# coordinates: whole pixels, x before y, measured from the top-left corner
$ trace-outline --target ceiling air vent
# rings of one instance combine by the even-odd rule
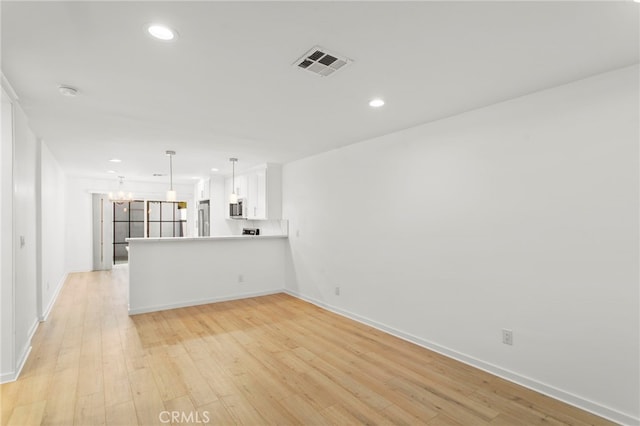
[[[332,53],[321,47],[316,46],[306,53],[293,64],[298,67],[305,70],[321,76],[328,76],[353,61],[348,58]]]

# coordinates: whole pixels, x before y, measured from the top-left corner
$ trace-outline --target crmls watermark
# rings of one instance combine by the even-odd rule
[[[180,411],[161,411],[158,416],[161,423],[177,423],[200,424],[205,424],[210,422],[209,413],[208,411],[199,412],[195,411],[188,412]]]

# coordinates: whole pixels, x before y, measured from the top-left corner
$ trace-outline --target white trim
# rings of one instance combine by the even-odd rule
[[[9,238],[3,234],[0,243],[0,250],[4,251],[4,239],[10,239],[10,262],[3,261],[3,274],[10,275],[10,284],[2,283],[3,292],[10,289],[10,293],[3,296],[11,300],[11,310],[10,315],[11,319],[10,332],[9,336],[2,335],[4,347],[10,346],[10,352],[5,359],[9,358],[9,364],[11,368],[15,368],[15,254],[16,250],[15,246],[14,205],[14,182],[15,144],[14,117],[15,113],[14,98],[15,93],[0,70],[0,97],[4,120],[4,111],[9,110],[10,123],[1,122],[0,128],[4,129],[8,123],[10,135],[9,143],[3,139],[0,148],[3,165],[0,168],[3,174],[9,177],[3,182],[0,191],[9,206],[9,214],[8,221],[4,221],[4,212],[1,212],[3,229],[10,228],[10,232],[3,232],[11,237]],[[15,369],[5,373],[0,373],[0,383],[15,380]],[[10,161],[5,171],[1,168],[10,156]],[[5,194],[4,187],[9,180],[8,190]]]
[[[18,378],[30,354],[32,349],[31,344],[27,348],[25,355],[22,359],[16,372],[14,371],[0,375],[0,384],[2,384],[16,381]]]
[[[29,331],[29,342],[31,342],[39,325],[39,321],[36,319],[35,319]]]
[[[9,373],[4,373],[0,374],[0,384],[2,384],[12,382],[16,380],[14,372],[7,372]]]
[[[42,139],[38,138],[36,144],[36,163],[35,190],[36,194],[35,201],[36,207],[35,211],[36,215],[36,287],[36,303],[38,319],[40,320],[44,316],[43,297],[43,283],[42,279],[43,271],[43,243],[42,202],[42,147],[43,143]]]
[[[19,377],[24,366],[32,350],[32,346],[31,343],[40,322],[36,319],[30,328],[28,335],[27,343],[23,349],[20,357],[19,358],[18,368],[14,371],[0,375],[0,384],[10,382],[16,381]]]
[[[19,377],[24,366],[25,365],[32,350],[32,345],[29,344],[28,347],[26,347],[23,355],[18,366],[17,370],[8,381],[11,382],[16,381]],[[5,383],[3,382],[5,381],[1,382],[0,383]]]
[[[43,313],[39,318],[39,321],[42,322],[46,321],[63,287],[68,277],[68,273],[65,273],[59,281],[52,297],[48,305]]]
[[[284,292],[292,296],[310,303],[337,314],[367,325],[392,335],[466,364],[527,388],[617,423],[625,425],[640,425],[640,419],[573,394],[511,371],[445,347],[370,319],[336,307],[324,302],[285,288]]]
[[[67,278],[70,274],[78,274],[83,273],[96,272],[96,270],[90,269],[78,269],[76,270],[71,270],[66,273]]]
[[[132,309],[129,307],[128,311],[129,315],[134,315],[165,310],[201,305],[234,300],[277,294],[282,293],[284,289],[277,289],[275,290],[270,290],[258,292],[246,293],[241,293],[233,295],[214,298],[201,299],[171,304],[151,306]]]
[[[20,99],[19,98],[12,86],[9,82],[4,73],[0,72],[0,84],[7,94],[12,102],[16,102]]]

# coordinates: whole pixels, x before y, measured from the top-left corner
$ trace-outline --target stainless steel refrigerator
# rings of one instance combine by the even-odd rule
[[[209,214],[210,212],[210,200],[201,200],[198,205],[198,236],[210,236]]]

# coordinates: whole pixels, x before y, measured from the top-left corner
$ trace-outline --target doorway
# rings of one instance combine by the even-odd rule
[[[144,237],[145,217],[144,201],[140,200],[135,200],[130,202],[113,203],[113,225],[112,229],[113,241],[112,247],[113,263],[115,265],[124,263],[128,263],[128,247],[127,238],[140,238]]]

